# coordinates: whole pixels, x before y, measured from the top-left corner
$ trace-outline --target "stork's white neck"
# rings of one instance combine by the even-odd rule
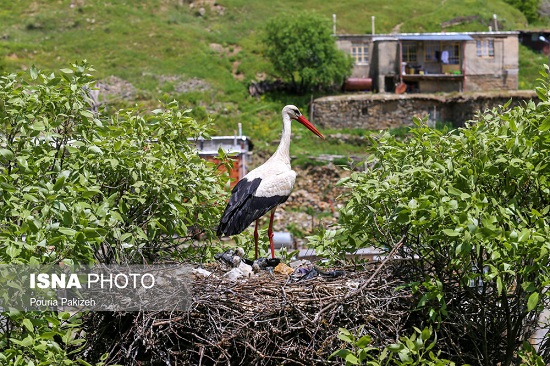
[[[290,156],[289,151],[291,135],[291,120],[288,114],[283,112],[282,115],[283,123],[283,127],[280,142],[278,148],[270,159],[277,159],[282,161],[290,167]]]

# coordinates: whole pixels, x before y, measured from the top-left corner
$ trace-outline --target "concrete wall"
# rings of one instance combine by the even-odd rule
[[[507,89],[510,90],[517,89],[518,85],[518,74],[519,66],[518,62],[519,44],[517,35],[493,35],[493,33],[485,33],[481,34],[471,34],[475,41],[466,42],[464,50],[465,61],[464,66],[466,78],[464,85],[464,91],[495,90]],[[477,48],[476,41],[482,39],[493,39],[494,43],[494,57],[481,57],[477,56]]]
[[[478,111],[484,111],[504,104],[511,99],[513,100],[512,106],[531,99],[538,101],[533,91],[504,91],[496,93],[475,93],[429,94],[407,94],[403,95],[389,94],[361,94],[334,96],[315,99],[313,103],[313,112],[310,117],[314,123],[322,128],[357,128],[373,130],[411,126],[413,117],[423,118],[427,116],[433,116],[435,111],[436,120],[440,121],[451,122],[456,126],[461,126],[467,121],[472,119]]]
[[[378,91],[382,91],[390,90],[388,85],[386,85],[386,80],[392,80],[391,84],[394,84],[393,80],[396,75],[399,75],[401,67],[400,62],[399,42],[394,39],[375,39],[373,50],[373,58],[371,68],[371,77],[373,80],[373,90]],[[393,89],[394,85],[391,86]]]
[[[351,78],[369,78],[371,74],[370,71],[371,60],[373,53],[373,44],[370,37],[366,38],[361,36],[351,36],[339,39],[336,42],[337,48],[351,55],[352,44],[368,45],[369,49],[368,53],[369,55],[369,60],[368,64],[357,64],[353,67]]]

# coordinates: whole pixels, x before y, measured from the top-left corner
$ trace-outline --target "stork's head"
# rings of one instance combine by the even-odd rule
[[[292,105],[288,105],[284,107],[282,111],[283,115],[286,114],[292,119],[296,120],[302,124],[311,131],[319,137],[323,139],[324,139],[324,137],[315,127],[315,126],[304,117],[296,106]]]

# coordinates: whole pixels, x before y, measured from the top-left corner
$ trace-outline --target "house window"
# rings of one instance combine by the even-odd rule
[[[438,62],[438,59],[437,59],[440,54],[440,46],[439,42],[427,42],[425,45],[425,62]]]
[[[494,56],[494,40],[490,39],[485,39],[483,40],[477,40],[476,43],[477,55],[478,57],[493,58]]]
[[[446,64],[453,64],[457,65],[460,64],[460,43],[454,42],[445,42],[427,42],[425,46],[425,62],[440,62]]]
[[[417,60],[417,50],[416,43],[403,43],[402,46],[402,50],[403,54],[402,57],[404,62],[416,62]]]
[[[444,57],[444,53],[446,50],[447,54],[447,63],[450,64],[459,64],[460,57],[459,56],[460,45],[456,43],[453,43],[449,44],[442,44],[442,62],[446,63],[445,62]]]
[[[368,64],[368,45],[360,44],[353,44],[351,48],[351,55],[354,60],[355,60],[355,64],[365,65]]]

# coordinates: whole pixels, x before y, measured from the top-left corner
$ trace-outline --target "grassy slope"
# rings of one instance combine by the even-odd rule
[[[459,16],[478,15],[478,21],[445,29],[447,31],[486,31],[494,12],[498,15],[501,27],[506,30],[525,28],[526,20],[520,13],[501,0],[486,0],[442,1],[420,0],[413,2],[402,0],[344,0],[340,2],[275,0],[263,1],[221,0],[217,3],[224,7],[223,14],[205,4],[206,15],[198,16],[198,6],[192,7],[185,0],[118,1],[81,0],[65,1],[0,0],[0,56],[6,56],[3,65],[7,71],[17,71],[35,64],[41,68],[56,70],[78,60],[87,59],[97,70],[97,78],[115,75],[127,80],[139,89],[139,103],[150,109],[160,100],[178,99],[183,105],[204,110],[213,115],[221,133],[232,133],[237,122],[242,122],[245,133],[251,135],[259,148],[273,149],[267,142],[277,139],[279,132],[279,112],[282,106],[291,103],[305,108],[311,96],[301,97],[270,95],[257,100],[247,95],[247,84],[261,72],[270,75],[270,66],[261,56],[261,46],[259,39],[265,20],[273,16],[306,11],[312,11],[330,18],[337,13],[337,33],[371,33],[371,15],[376,16],[376,33],[388,33],[397,28],[402,32],[441,31],[440,23]],[[206,80],[213,87],[205,92],[175,93],[173,84],[160,82],[160,76],[179,76],[185,79],[194,77]],[[361,148],[329,144],[311,144],[306,137],[294,143],[293,154],[302,154],[309,150],[315,153],[327,153],[358,152]],[[522,62],[522,67],[529,66],[529,70],[522,70],[522,86],[528,88],[533,86],[532,79],[538,66],[529,52],[523,49],[521,55],[529,57],[529,62]],[[209,48],[213,42],[225,46],[227,53],[220,53]],[[232,76],[234,66],[244,80],[237,80]],[[307,136],[303,129],[295,128],[297,134]]]

